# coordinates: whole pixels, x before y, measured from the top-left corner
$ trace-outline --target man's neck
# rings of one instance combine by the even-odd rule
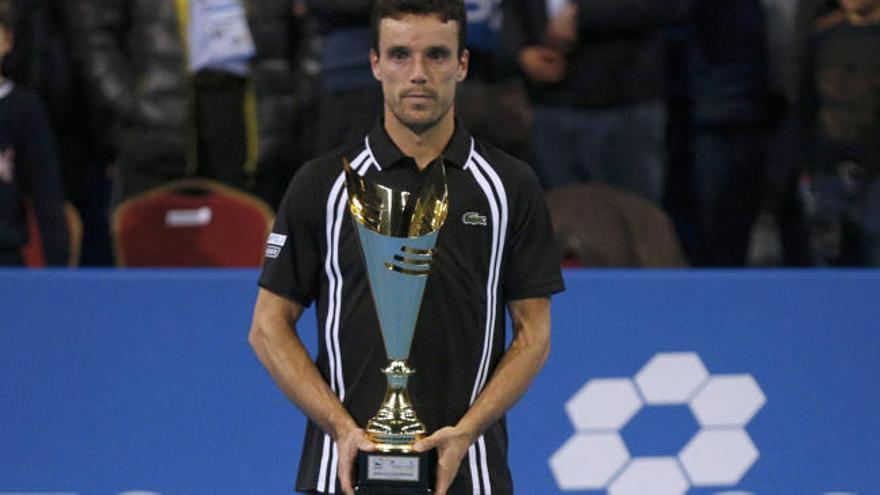
[[[417,133],[402,123],[386,109],[384,127],[389,136],[405,155],[413,158],[420,170],[424,170],[430,163],[440,156],[450,140],[454,132],[454,118],[452,109],[434,126],[420,133]]]

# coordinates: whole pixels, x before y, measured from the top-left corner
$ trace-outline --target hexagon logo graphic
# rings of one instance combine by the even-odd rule
[[[705,382],[709,375],[702,361],[697,354],[692,353],[667,353],[655,355],[635,376],[635,381],[647,404],[658,405],[684,404],[693,396],[701,385]]]
[[[630,459],[629,453],[620,435],[616,433],[578,433],[569,439],[550,459],[551,468],[561,489],[566,490],[596,490],[606,486],[612,478]]]
[[[740,374],[741,375],[714,375],[689,405],[698,421],[703,427],[718,426],[745,426],[766,402],[766,397],[752,376]]]
[[[644,495],[648,489],[652,495],[684,495],[690,486],[675,457],[644,457],[633,460],[609,487],[608,494],[613,495]]]
[[[683,449],[679,457],[693,485],[698,487],[715,486],[729,486],[737,484],[752,465],[758,459],[758,451],[744,429],[735,428],[728,430],[700,430]]]
[[[691,352],[657,353],[631,378],[596,378],[587,381],[566,404],[565,409],[576,433],[552,455],[549,463],[558,487],[565,491],[606,490],[609,495],[641,495],[648,486],[652,495],[685,495],[691,487],[734,488],[759,458],[759,452],[744,428],[768,400],[753,376],[746,374],[711,375],[698,354]],[[687,406],[701,427],[678,453],[660,456],[633,456],[619,432],[645,407],[669,405]]]
[[[578,431],[594,429],[608,429],[619,430],[635,415],[642,406],[642,401],[631,380],[627,379],[595,379],[587,382],[566,404],[566,410],[572,423]]]

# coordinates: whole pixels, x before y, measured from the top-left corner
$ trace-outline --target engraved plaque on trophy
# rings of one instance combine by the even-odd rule
[[[445,168],[441,159],[431,166],[420,190],[413,193],[395,190],[366,180],[351,169],[348,162],[344,161],[350,211],[355,223],[388,361],[382,372],[387,376],[387,390],[378,411],[365,427],[366,436],[376,445],[376,452],[360,452],[357,461],[357,491],[361,494],[427,494],[433,492],[436,460],[436,452],[415,453],[412,445],[427,434],[425,425],[419,420],[410,400],[407,385],[408,377],[417,371],[408,367],[407,362],[426,282],[434,261],[437,235],[447,216],[448,206]]]

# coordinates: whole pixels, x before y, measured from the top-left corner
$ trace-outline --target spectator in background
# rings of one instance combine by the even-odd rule
[[[62,3],[49,0],[17,0],[15,12],[15,47],[10,56],[10,65],[8,74],[11,79],[36,91],[46,105],[58,147],[60,162],[66,193],[70,199],[81,200],[86,193],[89,162],[91,156],[89,127],[83,124],[84,107],[82,88],[71,59],[65,11]]]
[[[778,113],[778,119],[769,139],[766,162],[766,171],[762,209],[752,232],[748,264],[756,266],[776,266],[780,265],[796,267],[810,266],[813,262],[809,247],[809,239],[800,187],[803,164],[798,160],[793,111],[797,84],[796,67],[799,63],[804,35],[810,28],[812,21],[804,18],[815,17],[830,4],[836,7],[836,0],[762,0],[766,19],[766,35],[768,46],[768,69],[773,103]]]
[[[664,59],[664,27],[687,20],[690,0],[517,0],[504,3],[504,49],[508,58],[517,62],[527,80],[530,98],[534,104],[533,147],[535,166],[545,188],[555,188],[579,181],[597,181],[638,193],[659,203],[663,190],[665,146]]]
[[[530,141],[531,107],[522,81],[516,68],[504,63],[499,55],[502,17],[501,0],[466,0],[465,4],[467,9],[467,47],[470,53],[468,77],[459,87],[457,103],[457,116],[476,137],[500,148],[523,160],[531,160]]]
[[[839,0],[840,8],[817,19],[805,49],[798,112],[802,151],[811,179],[810,189],[812,204],[808,206],[812,243],[819,265],[880,266],[880,58],[876,55],[880,47],[880,0]]]
[[[374,0],[305,0],[308,13],[317,23],[320,43],[320,65],[314,153],[319,154],[339,146],[361,140],[382,113],[383,106],[381,89],[373,76],[369,60],[369,53],[371,45],[370,22]]]
[[[294,117],[297,110],[296,79],[291,68],[293,3],[289,0],[68,0],[75,38],[97,106],[111,119],[114,146],[118,155],[114,197],[116,202],[166,182],[188,176],[199,176],[218,180],[256,194],[275,206],[300,160],[294,145]]]
[[[108,147],[99,145],[105,132],[96,127],[95,115],[90,112],[80,66],[74,62],[69,25],[69,16],[63,2],[52,0],[17,0],[15,12],[15,46],[9,57],[9,78],[17,83],[33,89],[45,104],[58,149],[59,163],[66,198],[75,206],[82,216],[84,236],[80,263],[88,265],[111,265],[112,258],[108,228],[108,208],[110,185],[107,170],[113,159],[112,152]]]
[[[677,78],[672,78],[670,86],[680,96],[672,101],[681,107],[674,110],[670,137],[671,155],[678,163],[670,163],[669,193],[670,211],[675,212],[680,225],[682,216],[690,217],[694,232],[681,236],[687,240],[689,257],[693,265],[714,266],[743,266],[746,261],[751,231],[760,207],[764,187],[766,155],[769,135],[777,116],[770,92],[764,12],[759,0],[694,0],[690,25],[681,29],[672,44],[680,49],[671,51],[671,56],[681,57],[670,66],[678,68]]]
[[[797,97],[800,87],[803,70],[802,66],[807,48],[808,39],[814,28],[814,23],[818,18],[839,8],[838,0],[794,0],[795,10],[787,62],[784,71],[786,87],[786,93],[793,102]]]
[[[63,195],[53,141],[47,117],[38,97],[32,91],[18,88],[0,72],[0,265],[22,265],[20,249],[27,243],[27,224],[25,212],[25,200],[31,200],[37,218],[47,264],[51,266],[65,266],[68,262],[70,251],[69,238],[63,210]],[[0,61],[4,60],[13,47],[11,0],[0,0]]]

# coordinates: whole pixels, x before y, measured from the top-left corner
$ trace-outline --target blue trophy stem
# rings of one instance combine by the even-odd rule
[[[407,238],[393,237],[379,234],[356,222],[374,303],[382,334],[388,360],[407,360],[427,279],[433,260],[433,249],[436,243],[437,232],[418,237]]]

